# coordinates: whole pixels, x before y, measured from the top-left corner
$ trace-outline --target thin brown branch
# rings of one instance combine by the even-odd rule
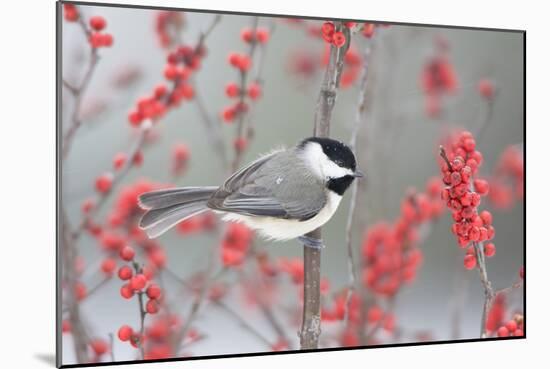
[[[439,154],[442,158],[446,164],[450,172],[451,170],[452,172],[452,167],[445,150],[443,146],[441,144],[439,147]]]
[[[321,259],[321,249],[304,245],[304,298],[302,322],[300,333],[300,348],[305,349],[318,349],[319,337],[321,332],[320,305],[320,281]],[[343,26],[342,22],[335,22],[336,29],[346,31],[346,44],[340,48],[331,44],[329,64],[328,63],[320,91],[314,116],[314,135],[320,137],[328,137],[330,133],[330,127],[332,112],[335,105],[340,76],[343,68],[344,58],[350,43],[350,37],[349,30]],[[305,235],[311,239],[316,240],[318,244],[322,244],[322,236],[321,227]]]
[[[347,291],[345,309],[345,320],[348,324],[349,316],[349,309],[352,295],[357,287],[358,275],[355,264],[353,252],[352,231],[357,204],[358,184],[357,179],[352,185],[351,191],[350,206],[348,212],[345,237],[347,248],[349,283],[349,287]],[[356,150],[357,138],[361,126],[365,119],[364,117],[367,106],[367,93],[371,47],[368,43],[364,50],[363,61],[363,66],[360,84],[359,94],[356,112],[355,122],[349,144],[349,146],[354,153]]]
[[[75,356],[78,363],[87,363],[89,359],[88,355],[87,336],[84,325],[81,318],[81,313],[80,306],[75,294],[75,290],[77,279],[77,274],[75,268],[76,261],[78,254],[78,250],[71,236],[71,229],[65,209],[61,206],[61,246],[62,244],[61,254],[63,262],[63,279],[65,283],[65,292],[63,296],[67,304],[68,318],[71,325],[75,351]]]
[[[482,243],[476,242],[474,243],[475,255],[478,269],[480,274],[480,278],[484,291],[485,298],[484,301],[482,315],[480,331],[480,337],[483,338],[487,337],[486,328],[486,323],[488,316],[495,294],[490,281],[488,278],[485,259]]]

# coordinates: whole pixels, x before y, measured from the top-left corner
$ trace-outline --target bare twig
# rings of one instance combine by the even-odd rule
[[[318,349],[319,337],[321,332],[320,305],[320,289],[321,249],[304,246],[304,298],[302,324],[300,334],[300,348],[305,349]],[[332,111],[335,105],[337,92],[343,67],[344,57],[350,43],[350,37],[349,30],[340,22],[336,22],[336,29],[344,32],[346,36],[346,44],[340,48],[331,44],[329,62],[327,66],[318,99],[314,117],[314,136],[328,137],[330,133],[330,126]],[[309,238],[317,240],[322,245],[322,238],[321,227],[307,234]]]
[[[203,101],[196,88],[195,89],[195,95],[194,100],[198,109],[207,132],[207,134],[212,144],[212,146],[216,152],[220,160],[220,164],[225,172],[228,168],[228,161],[226,153],[225,143],[221,134],[219,122],[214,122],[210,116]]]
[[[346,241],[348,258],[349,287],[347,290],[344,319],[347,323],[349,319],[349,307],[352,295],[355,290],[358,279],[358,275],[353,254],[352,231],[357,203],[358,181],[354,181],[351,189],[350,208],[349,206],[346,228]],[[369,73],[369,65],[371,49],[370,45],[366,45],[363,58],[363,66],[358,101],[356,112],[355,123],[350,140],[349,145],[350,149],[355,152],[358,134],[362,123],[364,120],[364,114],[367,107],[367,85]]]

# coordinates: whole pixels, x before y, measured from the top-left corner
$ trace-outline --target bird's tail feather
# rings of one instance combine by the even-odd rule
[[[159,236],[180,222],[191,217],[207,210],[208,208],[206,204],[212,193],[216,191],[218,187],[187,187],[154,191],[145,193],[139,196],[138,202],[140,206],[147,211],[142,217],[139,224],[140,228],[144,229],[150,238],[154,238]]]

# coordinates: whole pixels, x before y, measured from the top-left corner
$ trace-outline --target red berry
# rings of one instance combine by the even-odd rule
[[[173,80],[177,78],[178,76],[178,67],[173,64],[169,63],[165,66],[164,73],[164,77],[169,80]]]
[[[101,33],[97,32],[94,32],[90,35],[89,40],[89,41],[92,47],[94,48],[98,48],[102,46],[103,46],[104,41],[103,36]]]
[[[156,99],[159,99],[166,95],[168,91],[168,89],[165,84],[160,84],[156,86],[154,90],[154,95]]]
[[[343,32],[337,31],[339,32],[335,32],[333,36],[333,44],[338,47],[342,47],[345,43],[346,42],[346,38]]]
[[[232,107],[228,107],[223,110],[222,115],[223,120],[227,123],[232,122],[235,118],[236,113],[234,108]]]
[[[113,165],[115,170],[119,170],[125,165],[126,161],[127,158],[125,153],[117,153],[114,158],[113,161]]]
[[[129,283],[129,287],[135,291],[136,290],[140,290],[144,288],[147,282],[147,278],[142,274],[138,274],[131,278],[131,279]]]
[[[488,226],[492,224],[492,215],[489,211],[485,210],[479,214],[479,215],[483,221],[484,225]]]
[[[331,22],[324,22],[321,29],[323,35],[329,36],[331,39],[333,35],[334,34],[335,28],[334,24]]]
[[[134,290],[131,288],[129,284],[125,284],[121,287],[120,292],[121,296],[126,299],[128,299],[132,298],[134,294]]]
[[[248,88],[247,92],[249,97],[253,100],[255,100],[261,96],[261,86],[257,83],[253,83],[249,85]]]
[[[151,299],[158,299],[160,296],[162,291],[160,287],[159,286],[155,284],[151,284],[146,290],[146,292],[147,296]]]
[[[484,252],[487,257],[491,257],[495,255],[496,249],[494,244],[492,243],[488,243],[484,245]],[[510,330],[513,331],[513,329]]]
[[[134,259],[135,253],[134,249],[130,246],[125,246],[120,250],[120,254],[119,252],[121,258],[126,261],[130,261]]]
[[[269,32],[267,29],[263,28],[258,28],[256,31],[256,39],[259,43],[264,44],[268,42],[269,38]]]
[[[510,333],[506,327],[504,326],[503,326],[499,328],[497,332],[498,337],[508,337]]]
[[[122,341],[128,341],[134,333],[132,328],[131,327],[127,325],[124,325],[120,327],[118,331],[118,338]]]
[[[473,255],[469,254],[466,254],[464,258],[464,266],[467,270],[471,270],[475,268],[476,264],[476,259]]]
[[[481,79],[478,85],[478,90],[481,96],[487,99],[492,99],[494,95],[494,87],[492,82],[486,79]]]
[[[237,66],[241,71],[248,71],[250,68],[252,63],[250,57],[247,55],[242,55]]]
[[[112,258],[106,258],[108,259],[104,259],[101,264],[101,269],[107,276],[111,276],[113,273],[116,267],[116,260],[115,260]]]
[[[510,332],[515,332],[518,326],[517,327],[517,322],[515,320],[511,320],[507,322],[505,326],[508,330]]]
[[[147,313],[152,314],[153,314],[157,313],[159,308],[158,303],[156,300],[148,300],[148,302],[146,304],[146,309]]]
[[[113,175],[110,173],[105,173],[97,178],[95,183],[95,187],[97,191],[101,193],[105,193],[108,192],[111,188],[113,180]]]
[[[241,152],[245,150],[247,146],[248,143],[246,138],[242,137],[239,137],[235,139],[234,144],[234,148],[239,152]]]
[[[228,61],[232,66],[237,67],[239,66],[241,60],[241,56],[239,54],[235,53],[230,53],[228,57]]]
[[[90,345],[92,349],[96,355],[100,356],[108,352],[108,346],[106,342],[102,339],[93,339],[90,343]]]
[[[249,43],[253,41],[254,37],[253,32],[251,28],[244,28],[241,32],[241,38],[244,42]]]
[[[121,280],[128,280],[133,277],[133,272],[131,268],[129,266],[125,265],[120,268],[118,272],[118,275]]]
[[[476,179],[475,181],[474,179],[474,188],[476,192],[483,196],[483,195],[487,195],[489,191],[489,185],[487,181],[485,180],[480,179]]]
[[[524,266],[521,266],[519,270],[519,275],[521,279],[524,279],[525,274],[525,270]]]
[[[102,37],[102,41],[101,39],[102,46],[108,47],[112,46],[113,42],[113,36],[110,34],[103,34]]]
[[[365,23],[363,30],[363,35],[368,38],[370,38],[373,36],[375,28],[375,24],[373,23]]]
[[[62,333],[70,333],[71,331],[71,325],[70,321],[65,319],[65,320],[62,321]]]
[[[102,30],[106,27],[106,20],[101,16],[94,16],[92,17],[91,17],[89,22],[91,27],[95,30],[97,31],[101,31]]]
[[[85,285],[81,282],[77,282],[74,287],[74,291],[76,299],[79,301],[83,300],[87,295],[87,289]]]
[[[128,119],[132,126],[137,127],[142,122],[144,117],[142,115],[139,111],[135,110],[133,111],[131,111],[128,115]]]
[[[64,4],[64,17],[66,21],[70,22],[74,22],[78,20],[79,18],[79,14],[77,9],[75,5],[71,4]]]
[[[226,85],[225,90],[226,95],[231,98],[237,97],[240,93],[240,89],[237,83],[231,82]]]

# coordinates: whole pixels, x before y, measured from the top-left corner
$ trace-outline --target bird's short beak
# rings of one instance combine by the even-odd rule
[[[361,178],[365,176],[364,175],[361,171],[358,170],[352,175],[357,178]]]

